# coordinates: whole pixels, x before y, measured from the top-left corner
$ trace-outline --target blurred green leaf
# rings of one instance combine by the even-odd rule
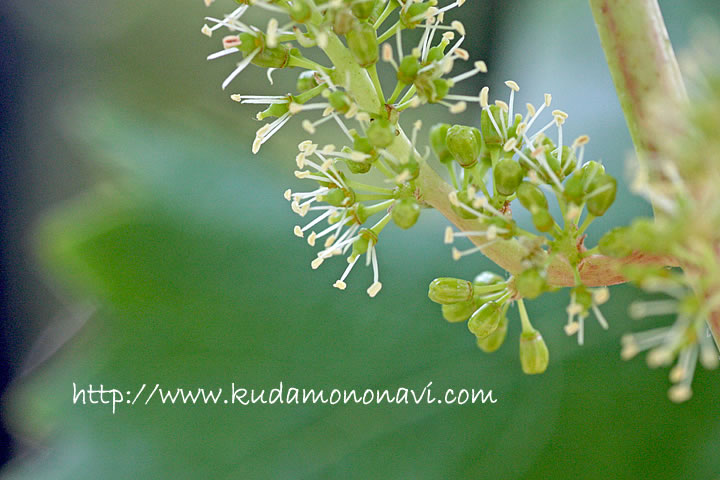
[[[627,330],[624,296],[635,294],[621,288],[606,311],[613,324],[610,334],[590,325],[589,345],[581,349],[562,334],[564,296],[531,303],[529,309],[551,348],[551,364],[546,375],[523,377],[517,357],[518,322],[513,311],[507,343],[494,356],[481,353],[464,326],[447,324],[426,296],[427,283],[436,276],[459,271],[469,277],[480,264],[453,265],[440,240],[440,229],[392,233],[379,251],[384,288],[376,300],[369,300],[364,291],[370,280],[366,272],[355,272],[346,293],[330,288],[343,262],[327,262],[319,272],[310,271],[311,250],[290,235],[293,220],[280,194],[285,187],[263,175],[253,159],[238,159],[231,142],[176,125],[164,126],[107,108],[89,115],[101,120],[82,130],[84,137],[122,176],[56,211],[39,230],[39,253],[48,270],[78,298],[97,298],[103,306],[79,336],[49,363],[16,386],[9,405],[15,428],[44,442],[50,450],[5,472],[11,479],[167,478],[707,478],[720,464],[705,445],[719,437],[720,422],[713,407],[720,388],[706,372],[698,372],[695,400],[678,407],[665,400],[666,371],[650,371],[639,361],[624,363],[618,359],[618,333]],[[277,387],[281,380],[286,388],[422,388],[430,381],[437,396],[446,388],[491,388],[499,402],[493,405],[346,406],[310,405],[198,406],[120,405],[114,416],[108,406],[72,406],[72,383],[112,386],[135,393],[140,386],[230,388],[231,383],[257,389]]]

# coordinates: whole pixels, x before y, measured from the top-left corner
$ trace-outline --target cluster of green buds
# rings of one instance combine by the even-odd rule
[[[522,298],[516,299],[517,292],[513,290],[513,279],[507,280],[491,272],[482,272],[472,282],[455,278],[437,278],[429,286],[428,298],[441,305],[443,318],[452,323],[467,322],[468,329],[475,336],[477,346],[489,354],[501,348],[507,335],[508,323],[507,313],[511,303],[517,303],[522,325],[522,330],[519,341],[519,353],[522,369],[527,374],[539,374],[545,371],[549,362],[549,353],[542,336],[531,324]]]
[[[477,230],[456,232],[449,226],[445,233],[445,242],[452,245],[457,237],[466,237],[474,243],[474,247],[463,251],[453,247],[452,255],[455,260],[477,252],[481,252],[502,240],[517,239],[526,247],[523,269],[512,278],[512,287],[518,298],[533,299],[552,289],[547,281],[548,269],[554,257],[562,254],[574,272],[575,284],[571,289],[565,333],[577,336],[579,345],[584,343],[584,321],[592,313],[604,329],[609,325],[597,306],[607,301],[609,294],[606,288],[590,289],[581,281],[580,268],[582,261],[597,252],[598,248],[588,249],[584,243],[586,230],[596,217],[603,216],[614,201],[617,187],[615,179],[606,173],[601,163],[594,161],[584,161],[584,148],[590,138],[583,134],[568,145],[564,144],[563,126],[569,115],[559,110],[552,111],[552,119],[534,133],[530,133],[542,113],[550,107],[552,99],[548,93],[538,108],[528,102],[525,115],[514,112],[515,94],[520,90],[516,82],[506,81],[510,92],[508,101],[488,102],[488,87],[481,90],[478,100],[482,108],[480,128],[464,125],[437,124],[430,131],[431,146],[438,160],[446,165],[455,190],[450,193],[449,199],[457,215],[476,222]],[[527,211],[534,227],[534,231],[521,227],[513,214],[514,201]],[[552,215],[548,198],[554,198],[560,212],[559,221]],[[553,128],[557,131],[552,137],[547,132]]]

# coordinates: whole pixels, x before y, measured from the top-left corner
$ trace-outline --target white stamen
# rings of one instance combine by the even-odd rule
[[[256,49],[239,63],[238,63],[237,67],[225,80],[222,85],[223,91],[251,62],[254,58],[260,51],[260,49]]]

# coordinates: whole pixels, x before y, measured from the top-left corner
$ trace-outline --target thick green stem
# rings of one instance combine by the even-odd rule
[[[589,0],[601,42],[618,95],[638,156],[643,160],[651,153],[656,151],[656,139],[652,138],[652,132],[657,131],[649,125],[651,118],[647,111],[648,101],[655,98],[662,98],[664,102],[682,102],[686,97],[685,89],[675,55],[672,48],[657,0]]]

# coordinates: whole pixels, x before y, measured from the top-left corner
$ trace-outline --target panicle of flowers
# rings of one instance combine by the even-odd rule
[[[319,242],[320,250],[311,265],[314,270],[333,256],[344,256],[349,263],[333,286],[344,291],[347,279],[362,256],[367,267],[372,266],[373,280],[367,291],[372,298],[381,290],[377,246],[381,233],[390,221],[404,230],[415,225],[423,205],[422,196],[415,181],[429,154],[429,148],[419,146],[418,136],[423,124],[414,121],[409,135],[405,134],[399,117],[404,111],[428,103],[444,105],[453,113],[459,113],[480,97],[466,97],[450,93],[455,85],[487,70],[484,62],[478,61],[465,73],[450,75],[456,62],[470,60],[470,54],[461,47],[466,32],[461,22],[454,20],[446,25],[444,16],[465,2],[458,0],[439,7],[436,0],[391,2],[380,0],[296,0],[289,2],[270,0],[246,1],[223,17],[208,16],[201,32],[210,37],[219,30],[226,30],[221,50],[208,56],[208,60],[242,57],[221,86],[224,90],[251,64],[265,69],[271,86],[275,70],[298,69],[296,93],[253,94],[246,92],[233,94],[230,98],[242,104],[264,105],[255,118],[266,122],[257,131],[251,148],[254,154],[296,116],[302,116],[300,124],[309,135],[316,135],[321,127],[333,124],[341,133],[341,142],[321,147],[312,139],[300,142],[295,177],[315,184],[306,191],[286,191],[285,196],[294,212],[302,217],[311,216],[311,220],[294,228],[294,233],[314,247]],[[387,97],[375,66],[382,59],[395,69],[393,92]],[[246,20],[248,9],[256,7],[269,13],[268,25],[254,25]],[[360,92],[355,89],[353,75],[371,79],[373,91]],[[422,30],[419,42],[408,45],[403,39],[403,30]],[[323,51],[331,62],[327,65],[311,59],[311,49]],[[367,181],[359,181],[357,177],[376,171],[381,177],[366,175]],[[348,58],[356,65],[347,65]]]
[[[498,100],[490,104],[488,86],[482,89],[476,101],[482,109],[479,128],[471,126],[440,124],[431,129],[431,144],[438,160],[447,167],[454,189],[448,196],[457,216],[475,221],[476,228],[456,232],[448,226],[444,236],[445,243],[451,244],[459,237],[469,238],[475,245],[467,250],[451,249],[455,261],[473,253],[486,251],[504,240],[515,238],[525,247],[526,254],[522,264],[524,269],[510,280],[518,298],[534,299],[550,289],[546,279],[548,266],[553,255],[563,254],[576,275],[565,330],[568,335],[577,335],[579,345],[584,343],[585,319],[592,313],[605,330],[609,324],[598,307],[610,298],[607,288],[590,290],[581,282],[580,269],[583,260],[593,253],[584,246],[585,231],[595,218],[603,215],[615,200],[616,180],[606,173],[600,162],[584,161],[585,146],[590,138],[586,135],[580,136],[571,143],[565,144],[563,126],[569,115],[560,110],[551,110],[550,120],[537,128],[541,115],[550,109],[553,97],[547,93],[539,107],[528,102],[523,113],[518,112],[515,103],[520,88],[515,81],[504,82],[509,90],[508,101]],[[515,200],[528,212],[536,231],[532,232],[520,226],[514,217],[511,206]],[[562,218],[559,222],[551,216],[547,193],[554,197],[560,207]],[[587,207],[587,212],[581,224],[582,215]]]

